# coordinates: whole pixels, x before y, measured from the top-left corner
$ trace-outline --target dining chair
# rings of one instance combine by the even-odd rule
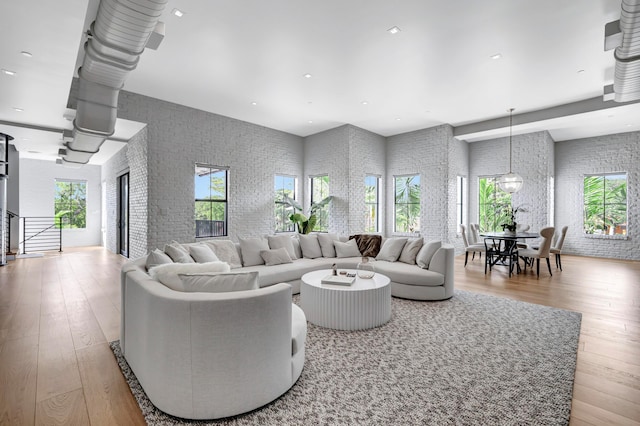
[[[530,261],[533,268],[533,259],[536,259],[536,272],[539,279],[540,259],[546,259],[547,264],[550,275],[552,275],[549,257],[550,255],[550,248],[555,229],[554,227],[545,227],[540,232],[541,240],[538,249],[531,248],[519,250],[519,256],[524,259],[525,263],[524,269],[526,273],[527,264],[528,266]]]
[[[553,247],[550,248],[550,253],[555,254],[556,268],[558,268],[562,271],[561,257],[562,249],[567,231],[569,226],[564,226],[561,231],[560,235],[555,243]]]
[[[469,252],[472,252],[472,260],[474,260],[476,251],[480,254],[480,259],[482,258],[482,254],[485,250],[484,244],[480,244],[478,243],[474,244],[470,244],[466,232],[466,227],[460,223],[460,228],[464,246],[465,248],[465,261],[464,266],[467,267],[468,256]]]
[[[521,269],[518,261],[519,251],[516,243],[517,242],[511,239],[499,238],[485,238],[484,242],[486,255],[485,256],[485,275],[488,268],[491,272],[494,265],[503,265],[508,267],[509,277],[513,274],[514,268],[517,268],[517,272],[519,273]]]

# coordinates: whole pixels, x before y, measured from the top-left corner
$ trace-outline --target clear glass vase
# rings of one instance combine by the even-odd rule
[[[357,274],[359,278],[370,279],[374,277],[375,273],[375,268],[373,262],[373,260],[368,257],[362,257],[361,261],[357,264]]]

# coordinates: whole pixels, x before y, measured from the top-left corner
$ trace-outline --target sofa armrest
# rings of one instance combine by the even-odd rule
[[[436,252],[433,256],[429,265],[429,270],[435,272],[441,273],[444,277],[444,284],[447,297],[453,296],[454,280],[454,262],[455,250],[453,246],[448,244],[443,244]]]

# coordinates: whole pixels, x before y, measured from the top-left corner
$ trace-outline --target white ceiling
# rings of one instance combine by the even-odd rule
[[[507,109],[513,107],[517,116],[602,96],[604,86],[613,83],[613,51],[604,52],[604,25],[620,17],[620,0],[489,0],[480,2],[475,0],[326,0],[314,2],[299,0],[169,0],[162,20],[166,25],[166,36],[157,51],[147,49],[124,86],[126,90],[305,136],[347,123],[387,136],[447,123],[457,127],[507,116]],[[0,68],[17,72],[15,76],[0,75],[0,131],[13,135],[22,156],[38,150],[42,157],[55,159],[58,148],[62,147],[61,130],[72,126],[64,117],[69,93],[88,22],[94,19],[98,0],[23,0],[1,2]],[[640,103],[622,106],[610,101],[611,108],[594,111],[569,110],[513,127],[515,133],[548,129],[556,141],[640,130]],[[113,149],[141,128],[142,124],[118,121],[116,136],[121,142],[107,142]],[[506,126],[496,126],[488,131],[474,132],[459,137],[471,141],[506,135]],[[170,13],[175,7],[186,12],[180,19]],[[402,30],[394,36],[386,30],[396,25]],[[95,155],[92,164],[105,161]],[[30,59],[20,51],[32,52]],[[489,58],[499,52],[501,59]]]

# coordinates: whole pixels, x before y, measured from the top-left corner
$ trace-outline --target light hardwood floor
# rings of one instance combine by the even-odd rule
[[[0,425],[56,424],[75,425],[138,425],[144,421],[108,346],[108,342],[118,339],[120,314],[120,265],[126,260],[101,248],[85,248],[50,254],[42,258],[20,259],[0,268]],[[640,425],[640,263],[563,255],[563,273],[552,267],[553,277],[542,267],[540,280],[531,271],[509,278],[505,270],[498,267],[485,276],[483,262],[477,258],[464,267],[464,256],[456,257],[456,288],[576,311],[583,313],[571,421],[571,425]]]

